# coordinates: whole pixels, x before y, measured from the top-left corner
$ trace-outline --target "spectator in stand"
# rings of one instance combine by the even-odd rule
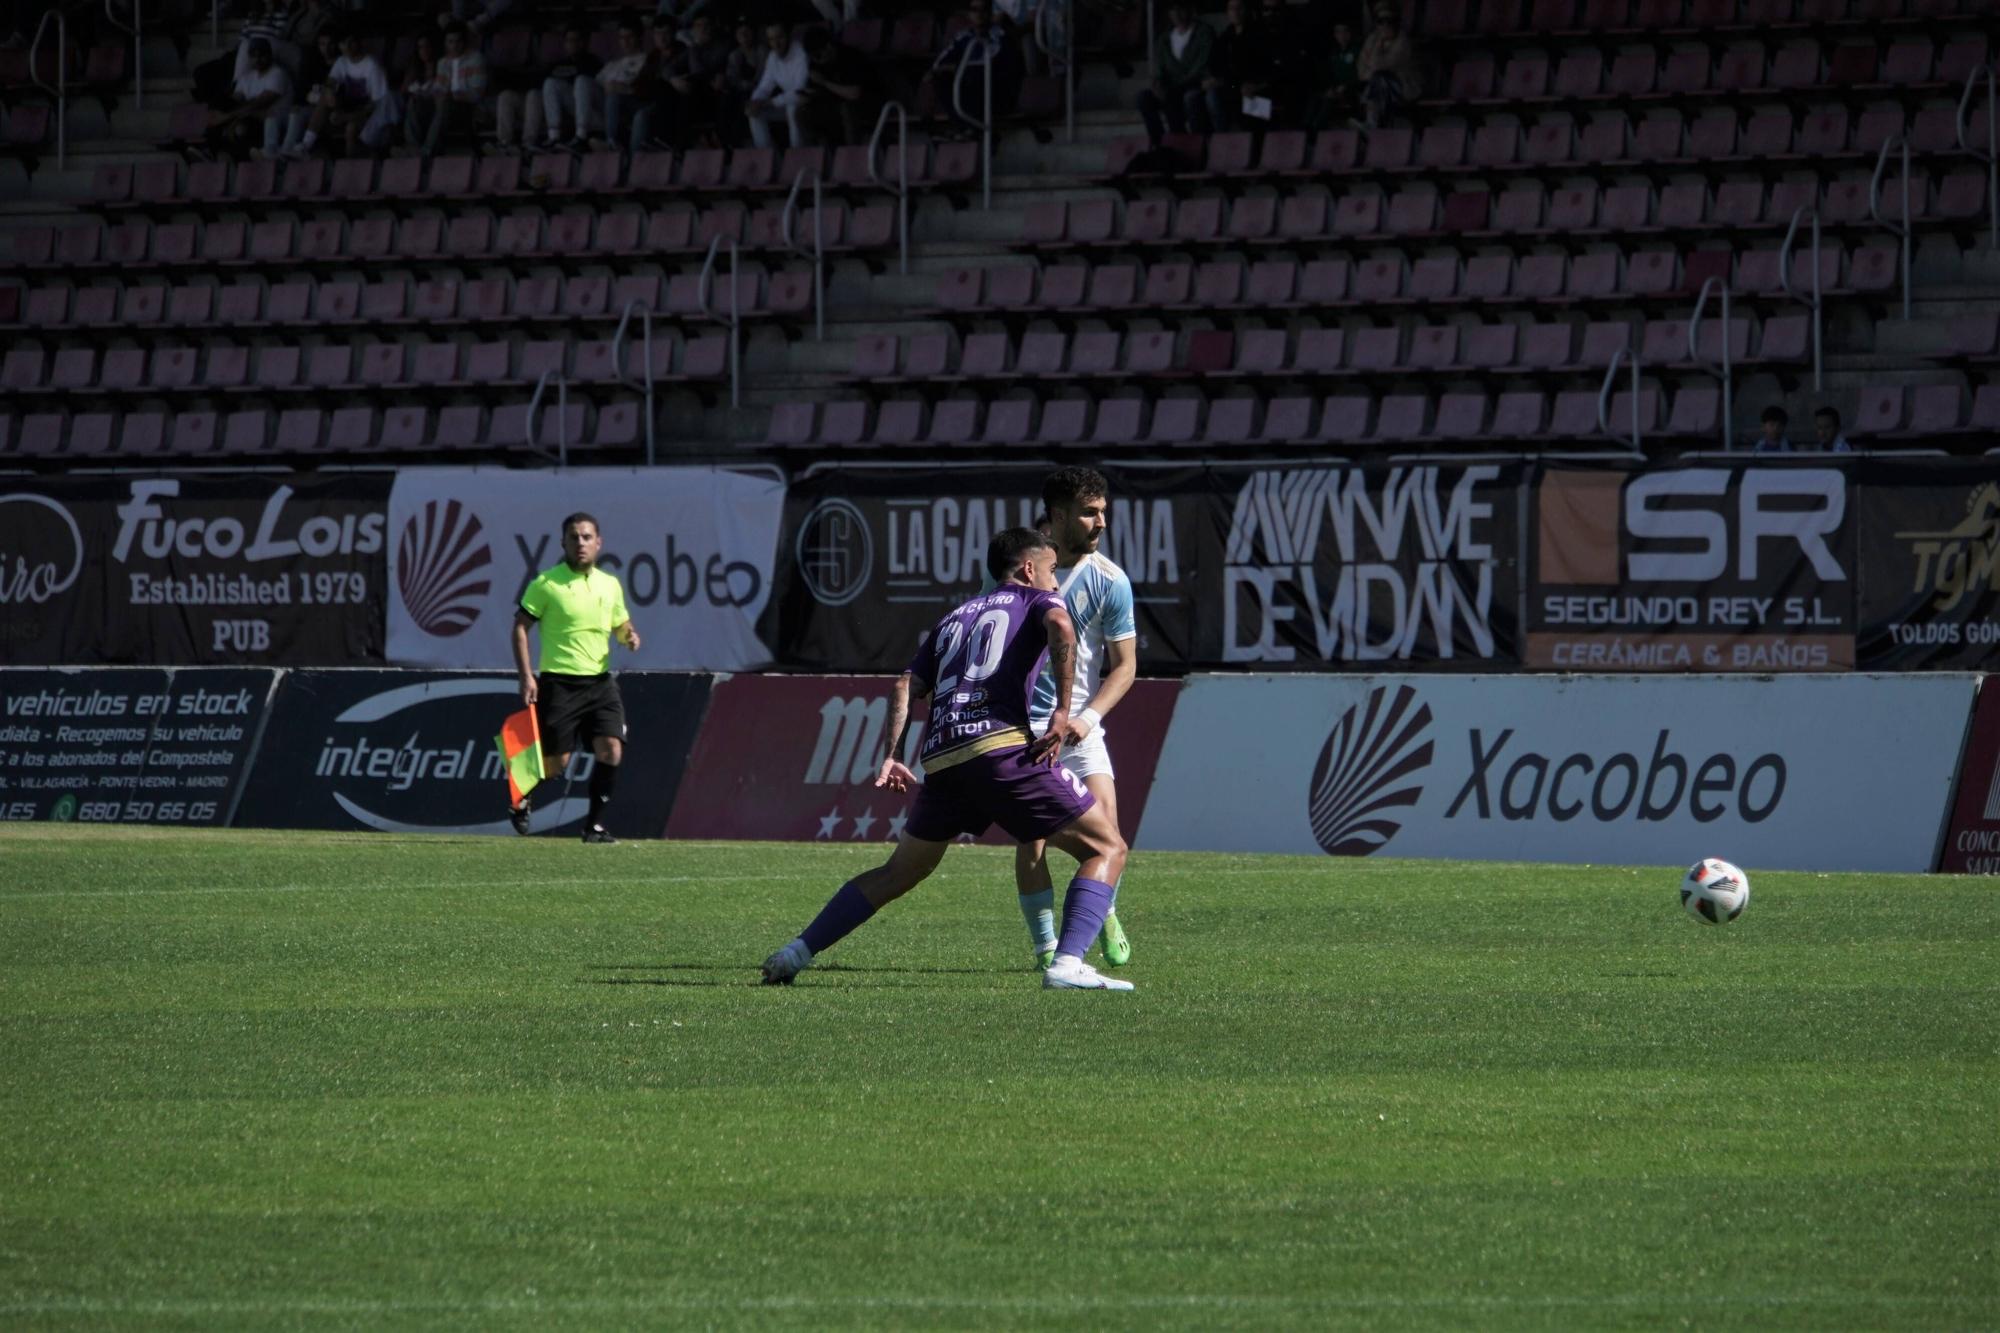
[[[1360,111],[1362,83],[1358,72],[1359,44],[1352,24],[1341,19],[1332,26],[1332,53],[1327,66],[1325,85],[1315,98],[1306,118],[1306,128],[1317,131],[1332,128],[1357,117]]]
[[[1008,114],[1018,99],[1024,72],[1009,23],[993,14],[988,0],[970,0],[966,11],[967,23],[956,31],[933,62],[930,75],[935,106],[958,116],[953,87],[961,86],[968,125],[981,111],[986,93],[982,82],[991,70],[991,108],[995,118]],[[966,68],[963,85],[957,85],[958,71],[969,47],[983,47],[983,54],[975,52]]]
[[[342,132],[344,152],[352,157],[364,146],[374,151],[383,148],[401,120],[401,109],[380,60],[365,51],[359,33],[350,30],[341,37],[339,58],[332,65],[319,102],[301,140],[286,150],[292,156],[305,156],[315,149],[320,134],[334,128]]]
[[[685,40],[684,35],[696,19],[709,9],[709,0],[659,0],[655,10],[653,28],[657,31],[664,30],[673,38]]]
[[[631,119],[651,94],[659,64],[659,54],[646,39],[644,28],[636,17],[627,16],[618,22],[619,55],[606,63],[598,73],[596,81],[602,96],[605,137],[613,148],[626,148]]]
[[[712,17],[705,13],[696,15],[685,30],[681,44],[666,60],[655,98],[635,116],[632,136],[635,147],[686,147],[694,129],[715,124],[731,47],[716,33]]]
[[[564,30],[562,52],[554,63],[541,72],[538,93],[503,92],[496,103],[497,138],[502,147],[540,143],[552,148],[563,143],[564,113],[568,107],[575,137],[585,139],[596,120],[597,94],[596,76],[604,63],[590,49],[590,31],[578,23]]]
[[[301,55],[297,72],[292,81],[295,90],[304,89],[303,101],[295,96],[288,114],[280,155],[286,153],[301,140],[323,93],[332,64],[339,56],[337,32],[333,29],[323,27],[316,34],[312,45]]]
[[[744,110],[751,94],[761,79],[767,53],[761,43],[758,26],[746,16],[736,21],[733,31],[733,42],[726,64],[720,96],[719,119],[723,127],[723,136],[731,146],[741,145],[748,133]]]
[[[1760,418],[1761,434],[1754,447],[1755,453],[1792,453],[1792,446],[1787,436],[1789,417],[1783,406],[1773,405],[1765,408]]]
[[[865,57],[833,40],[824,30],[813,29],[803,39],[809,63],[809,83],[798,119],[809,143],[836,145],[861,143],[873,127],[883,100],[880,83],[873,66]]]
[[[1814,413],[1815,432],[1818,446],[1822,452],[1843,453],[1852,451],[1852,446],[1842,432],[1842,422],[1839,412],[1833,407],[1829,405],[1817,408]]]
[[[803,45],[793,41],[789,27],[782,23],[772,23],[765,28],[768,48],[763,71],[745,106],[752,142],[761,149],[773,146],[771,126],[774,121],[786,124],[792,146],[804,143],[798,116],[810,79],[810,63]]]
[[[439,15],[439,26],[443,28],[456,24],[467,28],[469,44],[474,45],[495,27],[501,19],[515,7],[516,0],[453,0],[447,13]]]
[[[410,63],[404,72],[400,92],[407,109],[411,108],[415,100],[428,97],[436,85],[438,60],[437,39],[429,33],[420,33],[416,36]],[[409,118],[406,114],[405,130],[407,134]]]
[[[1307,97],[1315,82],[1311,55],[1300,27],[1285,0],[1264,0],[1253,31],[1250,77],[1244,82],[1238,113],[1262,129],[1276,128],[1302,115]]]
[[[234,50],[196,67],[193,73],[194,98],[217,112],[228,112],[236,102],[234,86],[250,69],[250,47],[253,41],[263,40],[272,53],[272,59],[279,64],[295,63],[296,55],[291,43],[295,14],[290,0],[266,0],[244,21]]]
[[[1251,77],[1256,44],[1248,22],[1247,0],[1227,0],[1225,7],[1225,26],[1213,38],[1208,74],[1202,82],[1203,123],[1194,127],[1198,132],[1223,132],[1231,128],[1241,103],[1243,86]]]
[[[457,24],[444,30],[444,57],[436,63],[434,75],[424,95],[411,97],[406,111],[406,134],[425,156],[433,155],[447,134],[470,138],[476,133],[478,110],[487,90],[488,72],[483,55],[471,45],[467,29]]]
[[[240,157],[252,148],[260,148],[268,156],[277,154],[284,142],[292,105],[292,83],[285,69],[274,61],[270,42],[258,37],[249,43],[249,67],[234,81],[235,105],[231,110],[211,115],[208,138],[211,145]]]
[[[1402,29],[1401,11],[1393,4],[1382,3],[1374,8],[1375,27],[1363,44],[1356,68],[1362,85],[1361,95],[1366,126],[1373,127],[1390,123],[1399,113],[1403,104],[1422,96],[1422,75],[1413,41]]]
[[[1139,94],[1138,105],[1152,144],[1157,147],[1168,132],[1185,134],[1191,121],[1199,126],[1203,120],[1204,84],[1208,77],[1215,33],[1196,17],[1193,5],[1185,0],[1177,0],[1167,8],[1168,28],[1156,37],[1153,59],[1155,74],[1151,86]]]

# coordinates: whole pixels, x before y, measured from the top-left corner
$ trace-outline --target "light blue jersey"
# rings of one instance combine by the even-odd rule
[[[1056,567],[1056,578],[1077,635],[1077,652],[1070,708],[1072,715],[1084,708],[1099,686],[1106,644],[1136,638],[1133,586],[1128,576],[1111,559],[1099,553],[1091,553],[1071,567]],[[1046,666],[1038,679],[1030,707],[1031,719],[1044,725],[1055,707],[1055,682]]]

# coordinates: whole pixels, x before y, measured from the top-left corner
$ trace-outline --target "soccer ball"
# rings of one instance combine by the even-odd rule
[[[1750,885],[1744,873],[1733,864],[1716,858],[1705,858],[1690,869],[1680,887],[1681,902],[1689,915],[1706,924],[1725,924],[1736,919],[1747,905],[1750,895]]]

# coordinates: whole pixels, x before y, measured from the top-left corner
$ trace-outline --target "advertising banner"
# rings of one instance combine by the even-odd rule
[[[93,669],[0,669],[0,819],[219,825],[228,817],[230,798],[247,764],[277,673],[269,669]]]
[[[1647,468],[1544,466],[1536,480],[1525,666],[1580,671],[1770,672],[1844,669],[1855,665],[1855,541],[1846,474],[1838,467],[1732,465]]]
[[[1859,658],[1863,667],[1987,669],[2000,662],[2000,459],[1900,461],[1870,459],[1859,468],[1860,546]]]
[[[1197,676],[1184,683],[1141,830],[1145,845],[1156,849],[1677,865],[1716,855],[1748,869],[1924,871],[1930,869],[1972,706],[1976,677],[1937,675],[1800,675],[1761,679],[1720,676]]]
[[[16,478],[0,481],[0,664],[341,664],[379,662],[382,656],[388,474],[272,475],[257,474]]]
[[[2000,686],[1991,685],[1990,680],[1981,687],[1959,773],[1938,869],[1948,873],[2000,875]]]
[[[656,670],[744,670],[764,666],[773,656],[756,631],[771,592],[772,566],[787,489],[776,473],[664,467],[647,469],[575,469],[555,474],[497,469],[413,468],[399,471],[389,503],[388,657],[396,664],[465,669],[511,669],[510,626],[521,592],[533,577],[563,560],[559,527],[565,516],[581,511],[597,518],[603,540],[602,567],[619,577],[644,646],[637,655],[618,650],[617,665]]]
[[[779,567],[780,590],[767,621],[768,637],[787,664],[818,669],[901,672],[920,639],[945,613],[980,590],[986,547],[997,530],[1036,523],[1047,464],[944,469],[854,465],[810,469],[790,487]],[[1110,488],[1107,530],[1100,547],[1133,581],[1141,667],[1158,662],[1179,668],[1192,650],[1188,560],[1199,515],[1201,468],[1105,468]]]
[[[1486,666],[1518,662],[1518,492],[1523,472],[1516,463],[1440,466],[1215,468],[1207,476],[1209,523],[1198,553],[1193,664],[1264,664],[1304,670],[1385,661]]]
[[[670,837],[767,840],[882,841],[899,837],[912,797],[872,786],[887,746],[886,725],[893,678],[876,676],[741,676],[717,683],[668,827]],[[1177,682],[1139,680],[1106,721],[1106,739],[1116,770],[1121,823],[1128,839],[1135,839],[1179,687]],[[921,727],[910,727],[904,757],[911,763],[921,743]],[[982,841],[1010,843],[996,827]]]
[[[332,670],[288,672],[276,701],[235,822],[237,826],[511,835],[504,764],[494,741],[506,715],[520,708],[515,677],[508,675],[403,671]],[[629,726],[622,772],[604,823],[617,836],[638,838],[660,837],[705,707],[710,676],[628,672],[617,675]],[[580,833],[593,759],[579,752],[564,775],[550,777],[536,796],[534,831]]]

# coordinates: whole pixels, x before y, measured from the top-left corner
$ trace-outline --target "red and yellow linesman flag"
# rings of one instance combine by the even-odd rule
[[[496,741],[505,763],[512,805],[519,805],[530,790],[546,777],[536,711],[532,706],[507,717]]]

